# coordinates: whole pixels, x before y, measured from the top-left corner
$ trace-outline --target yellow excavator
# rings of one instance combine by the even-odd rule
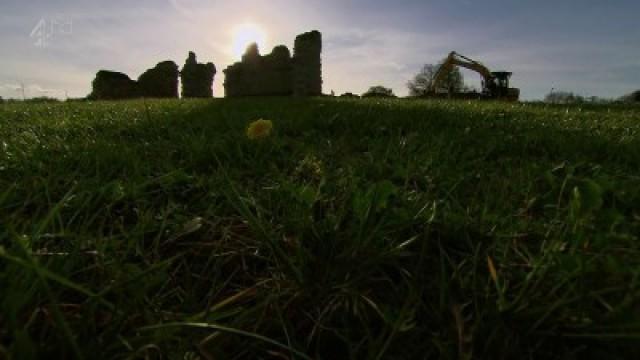
[[[438,69],[435,75],[429,91],[432,94],[437,95],[442,83],[450,71],[456,66],[462,67],[477,72],[483,77],[481,98],[502,100],[511,101],[516,101],[519,99],[520,91],[518,88],[509,88],[509,82],[512,72],[500,71],[493,72],[481,63],[452,51]]]

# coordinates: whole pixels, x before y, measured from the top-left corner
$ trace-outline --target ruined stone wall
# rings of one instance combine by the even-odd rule
[[[286,46],[276,46],[271,53],[262,57],[258,51],[257,47],[254,43],[247,50],[241,61],[230,66],[224,70],[225,76],[225,95],[230,97],[243,96],[284,96],[292,94],[292,65],[290,53]]]
[[[182,88],[182,98],[207,98],[213,96],[213,85],[214,77],[217,71],[215,65],[210,62],[205,64],[197,63],[195,52],[189,52],[189,55],[181,72]]]
[[[164,61],[159,63],[153,68],[146,71],[138,77],[138,91],[140,96],[152,98],[178,98],[178,79],[179,75],[178,66],[172,61]]]
[[[293,65],[293,74],[294,84],[293,93],[297,96],[318,96],[322,94],[321,54],[322,46],[322,40],[321,33],[317,31],[312,31],[300,35],[296,37],[294,48]]]
[[[225,96],[249,96],[260,95],[264,87],[259,78],[260,74],[264,71],[262,64],[263,60],[259,52],[257,44],[251,44],[247,49],[240,62],[234,64],[228,67],[225,71]]]
[[[113,71],[101,70],[97,73],[92,83],[92,93],[87,97],[90,99],[103,100],[131,99],[140,97],[159,98],[179,98],[178,77],[183,76],[183,97],[212,97],[213,93],[212,86],[216,71],[214,63],[198,64],[194,53],[191,51],[181,74],[177,65],[172,61],[164,61],[149,69],[139,76],[137,81],[131,79],[125,74]]]
[[[321,32],[312,31],[296,36],[293,57],[286,46],[276,46],[270,54],[261,57],[257,45],[251,45],[240,61],[225,69],[225,95],[230,97],[241,96],[322,96],[322,66],[321,62],[322,40]],[[195,97],[213,97],[212,87],[216,69],[213,63],[199,64],[194,53],[190,52],[181,72],[173,61],[164,61],[140,75],[137,82],[131,79],[125,74],[101,70],[93,81],[93,89],[90,99],[124,99],[140,97],[167,98],[178,98],[178,77],[182,78],[182,96],[186,98]]]
[[[103,70],[99,71],[92,83],[92,92],[87,98],[97,100],[110,100],[131,99],[140,97],[161,98],[178,98],[178,76],[179,74],[177,65],[171,61],[165,61],[158,64],[153,68],[146,71],[139,77],[137,81],[131,79],[126,74],[118,72]]]
[[[292,65],[290,52],[286,46],[281,45],[274,48],[271,53],[263,58],[263,70],[258,78],[258,82],[266,85],[266,91],[271,95],[287,96],[292,94]]]
[[[126,74],[114,71],[100,70],[96,75],[96,76],[92,83],[92,92],[88,97],[89,99],[98,100],[102,99],[107,100],[112,100],[127,99],[136,97],[138,92],[137,87],[137,82],[129,78]]]
[[[313,96],[320,95],[322,87],[320,54],[321,50],[321,36],[319,32],[315,31],[299,36],[296,40],[296,55],[292,58],[288,48],[282,45],[276,46],[270,54],[263,56],[259,54],[257,45],[253,44],[249,46],[241,61],[234,64],[225,69],[225,93],[226,97],[249,96],[288,96],[292,95],[307,96]]]

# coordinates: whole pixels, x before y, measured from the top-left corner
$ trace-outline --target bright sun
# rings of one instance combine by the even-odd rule
[[[248,46],[252,43],[257,43],[261,52],[265,50],[267,36],[264,30],[256,24],[246,23],[236,27],[233,32],[233,54],[236,58],[240,59],[245,52]]]

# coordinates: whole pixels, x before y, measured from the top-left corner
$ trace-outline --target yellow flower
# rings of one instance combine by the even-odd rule
[[[248,126],[247,131],[247,137],[252,140],[260,139],[268,137],[271,133],[273,126],[272,121],[268,120],[260,119],[253,122]]]

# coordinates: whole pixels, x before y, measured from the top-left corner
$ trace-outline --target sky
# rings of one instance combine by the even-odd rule
[[[528,100],[540,99],[552,89],[570,91],[586,96],[618,97],[640,88],[640,1],[636,0],[354,0],[136,0],[0,0],[0,96],[6,98],[27,96],[82,97],[90,93],[92,80],[99,69],[122,71],[134,79],[160,61],[172,60],[182,67],[189,51],[195,51],[200,62],[214,62],[218,70],[214,83],[214,96],[224,96],[222,70],[238,59],[234,52],[234,29],[241,24],[254,24],[264,30],[266,40],[262,53],[268,53],[274,45],[285,44],[291,49],[296,34],[315,29],[323,33],[323,91],[362,93],[375,84],[391,87],[397,95],[407,95],[406,83],[427,63],[436,63],[454,50],[483,63],[491,69],[513,71],[512,86],[521,88],[521,97]],[[465,81],[479,87],[479,75],[464,70]]]

